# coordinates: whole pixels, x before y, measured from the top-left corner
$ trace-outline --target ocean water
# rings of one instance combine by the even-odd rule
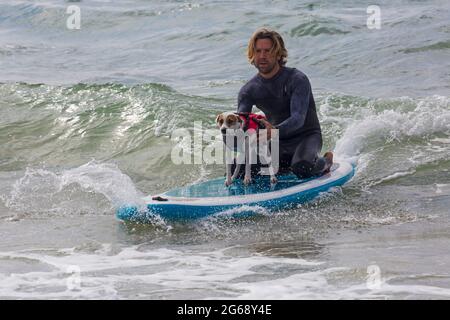
[[[377,1],[381,14],[380,30],[368,28],[367,1],[227,1],[223,0],[183,1],[106,0],[62,1],[9,0],[0,2],[0,299],[450,299],[450,67],[450,5],[448,1]],[[356,175],[349,183],[295,209],[273,213],[258,209],[253,217],[238,219],[227,213],[193,222],[169,222],[156,215],[149,224],[125,224],[115,218],[115,211],[122,203],[142,203],[141,197],[224,174],[223,165],[175,165],[171,160],[171,133],[180,127],[192,130],[194,121],[202,121],[203,130],[213,129],[217,113],[235,109],[238,90],[256,71],[246,60],[245,49],[251,33],[262,25],[277,29],[285,39],[289,55],[287,65],[302,70],[310,78],[324,135],[324,150],[333,150],[337,158],[352,161],[357,165]],[[81,10],[80,29],[69,29],[67,7],[75,5]]]

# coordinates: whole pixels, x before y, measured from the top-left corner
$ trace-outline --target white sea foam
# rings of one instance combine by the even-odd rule
[[[373,187],[373,186],[381,184],[388,181],[394,180],[398,178],[407,176],[412,175],[417,171],[413,169],[414,170],[411,170],[403,172],[396,172],[380,179],[376,181],[370,183],[365,187],[368,188]]]
[[[111,299],[126,298],[120,291],[132,284],[145,284],[152,288],[148,293],[149,297],[170,296],[171,290],[183,291],[196,289],[208,291],[215,287],[218,293],[223,292],[235,293],[233,280],[239,278],[255,274],[252,268],[273,263],[306,266],[314,266],[319,263],[298,259],[283,259],[260,256],[240,257],[228,257],[223,250],[199,253],[187,253],[176,250],[160,248],[144,252],[138,247],[128,247],[116,254],[112,254],[107,245],[95,252],[89,253],[78,252],[75,248],[58,250],[55,254],[47,254],[44,250],[16,252],[0,252],[1,259],[26,259],[51,267],[51,271],[41,271],[22,273],[1,274],[0,283],[0,297],[19,298],[107,298]],[[77,266],[80,271],[80,287],[72,292],[66,286],[68,278],[72,276],[66,270],[71,266]]]
[[[142,200],[142,194],[138,191],[130,178],[121,172],[117,165],[109,163],[101,163],[94,160],[79,167],[59,171],[46,169],[27,168],[23,176],[15,182],[9,195],[4,195],[5,206],[17,212],[32,213],[44,212],[49,213],[63,213],[78,212],[83,208],[89,212],[109,212],[116,207],[126,203],[138,206],[143,206]]]
[[[436,189],[435,193],[442,195],[445,194],[450,194],[450,184],[437,184],[436,182]]]
[[[46,270],[39,270],[28,272],[0,272],[0,298],[13,298],[72,299],[77,298],[94,299],[161,298],[195,298],[210,299],[214,298],[251,299],[346,299],[369,298],[388,298],[394,294],[422,294],[430,296],[450,297],[450,289],[423,285],[390,285],[388,279],[384,279],[376,290],[368,288],[366,280],[367,274],[347,267],[323,268],[321,261],[310,261],[299,258],[273,257],[255,253],[248,255],[231,255],[228,248],[212,251],[195,251],[158,248],[146,249],[136,246],[124,248],[118,251],[105,244],[94,252],[87,253],[75,248],[55,250],[30,250],[15,252],[0,252],[0,260],[18,259],[46,266]],[[348,278],[343,286],[338,280],[343,277]]]
[[[344,157],[352,157],[361,154],[367,145],[377,143],[388,143],[394,141],[399,141],[406,137],[424,137],[435,133],[450,135],[450,98],[439,96],[433,96],[415,101],[408,98],[398,99],[398,108],[394,109],[384,109],[379,111],[372,106],[361,106],[362,110],[357,113],[352,121],[345,129],[342,136],[336,143],[335,152]],[[411,104],[415,105],[413,109],[408,106]]]

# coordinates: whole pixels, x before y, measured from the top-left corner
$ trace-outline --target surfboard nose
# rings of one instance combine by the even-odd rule
[[[130,220],[138,214],[138,208],[135,206],[121,206],[121,207],[117,209],[116,214],[117,218],[123,220]]]

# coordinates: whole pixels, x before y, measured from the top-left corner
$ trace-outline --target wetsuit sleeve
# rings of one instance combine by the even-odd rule
[[[240,112],[246,112],[250,113],[252,111],[252,107],[254,104],[251,99],[249,94],[247,91],[245,86],[243,87],[242,87],[238,95],[238,106],[237,111]]]
[[[311,88],[310,83],[307,77],[300,77],[295,79],[293,83],[294,87],[290,103],[290,117],[285,120],[276,126],[277,129],[279,129],[279,136],[281,139],[289,137],[297,131],[304,125],[309,106],[311,93]]]

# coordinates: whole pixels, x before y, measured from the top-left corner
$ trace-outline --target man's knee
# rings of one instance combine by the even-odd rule
[[[312,163],[308,161],[303,160],[296,163],[292,164],[291,169],[292,167],[292,172],[299,178],[301,179],[308,178],[314,175],[314,163]]]

